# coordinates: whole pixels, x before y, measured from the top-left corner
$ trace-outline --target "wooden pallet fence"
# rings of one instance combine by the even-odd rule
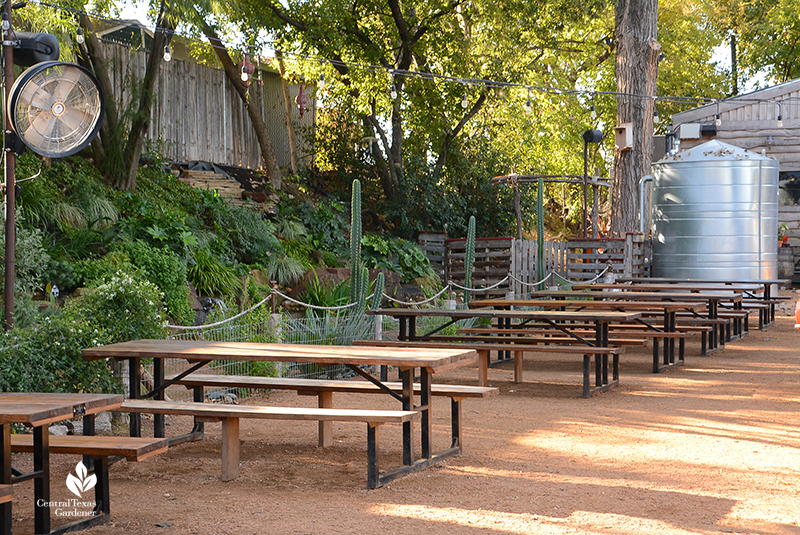
[[[472,288],[485,288],[493,285],[507,277],[511,269],[511,248],[514,240],[510,237],[498,237],[494,238],[476,238],[474,264],[472,276]],[[464,285],[465,279],[465,268],[464,263],[466,248],[466,238],[448,239],[446,243],[447,272],[449,279],[458,284]],[[512,289],[510,280],[491,291],[475,293],[476,298],[503,297]]]
[[[574,281],[582,281],[594,279],[610,265],[614,275],[627,277],[636,276],[644,276],[644,237],[640,234],[627,233],[625,238],[585,239],[573,239],[567,241],[567,278]]]
[[[447,232],[423,232],[418,234],[418,245],[428,259],[432,268],[437,274],[442,282],[446,283],[448,279],[447,266],[447,249],[446,245],[447,237]]]
[[[514,240],[512,246],[512,260],[511,271],[512,275],[518,282],[513,282],[513,290],[515,294],[520,295],[533,290],[530,285],[538,281],[536,267],[538,243],[533,240]],[[563,277],[567,276],[566,258],[567,248],[567,242],[553,242],[545,241],[544,248],[545,275],[553,271]],[[554,285],[558,279],[554,280],[549,280],[547,285]]]

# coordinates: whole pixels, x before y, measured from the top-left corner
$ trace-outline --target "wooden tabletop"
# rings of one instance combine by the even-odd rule
[[[763,285],[782,284],[787,284],[792,281],[788,279],[745,279],[723,280],[699,279],[674,278],[664,277],[657,277],[653,278],[647,277],[625,277],[621,278],[616,278],[617,282],[628,282],[637,283],[642,282],[647,283],[651,282],[658,283],[668,283],[672,284],[691,283],[707,283],[736,284],[759,284]]]
[[[603,311],[596,310],[580,311],[548,311],[508,310],[476,309],[464,310],[436,309],[415,309],[400,308],[396,309],[379,309],[366,312],[367,314],[378,315],[385,315],[397,318],[406,317],[445,317],[453,319],[484,318],[489,318],[493,319],[502,318],[529,320],[583,321],[620,322],[632,321],[641,317],[641,313],[637,312]],[[496,300],[505,302],[505,300]]]
[[[706,283],[652,283],[638,282],[636,283],[580,283],[571,285],[573,290],[610,290],[633,291],[637,292],[648,291],[689,292],[694,293],[708,291],[743,292],[762,293],[764,290],[764,284],[729,284],[712,282]]]
[[[180,358],[198,362],[214,360],[247,361],[270,361],[314,363],[324,365],[342,364],[365,365],[385,365],[403,367],[423,367],[435,372],[472,364],[477,361],[477,352],[469,349],[388,348],[364,346],[307,345],[287,344],[168,340],[149,340],[145,339],[83,349],[82,356],[88,361],[110,358],[124,359],[135,358]]]
[[[576,298],[608,299],[621,300],[647,300],[655,302],[664,300],[681,301],[712,300],[717,301],[723,300],[737,302],[743,299],[742,293],[723,293],[659,292],[613,291],[574,291],[564,290],[562,291],[531,291],[531,297],[547,297],[571,299]]]
[[[83,414],[91,414],[102,411],[116,409],[123,403],[123,396],[116,394],[82,394],[60,393],[0,393],[0,424],[13,423],[21,423],[33,426],[39,426],[71,418]]]
[[[525,307],[560,308],[564,307],[571,308],[586,308],[596,312],[606,310],[643,311],[657,310],[662,311],[673,311],[682,310],[699,311],[705,309],[705,304],[698,301],[689,302],[675,301],[643,301],[638,300],[632,301],[597,300],[589,299],[580,300],[576,299],[488,299],[479,301],[471,302],[469,306],[506,307],[510,306]],[[545,313],[551,315],[560,311],[549,311]]]

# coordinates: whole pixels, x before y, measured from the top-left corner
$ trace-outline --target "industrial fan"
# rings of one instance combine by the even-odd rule
[[[61,158],[77,153],[91,142],[99,130],[104,115],[105,98],[99,83],[89,71],[78,65],[56,61],[46,61],[30,67],[15,81],[10,92],[7,111],[12,128],[20,140],[37,154],[48,157]]]

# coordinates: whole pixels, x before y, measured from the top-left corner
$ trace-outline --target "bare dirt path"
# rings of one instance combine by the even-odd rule
[[[464,409],[465,454],[372,491],[366,487],[366,429],[363,425],[334,424],[336,443],[328,450],[317,449],[315,423],[242,421],[242,474],[236,481],[221,483],[219,424],[207,424],[206,440],[173,448],[166,454],[138,463],[118,462],[111,467],[112,522],[85,532],[92,535],[141,534],[345,534],[349,533],[502,534],[800,534],[800,338],[792,317],[784,316],[763,332],[756,330],[707,357],[699,357],[699,338],[691,338],[687,345],[687,366],[652,375],[650,348],[631,348],[621,360],[621,386],[591,399],[581,399],[578,359],[533,357],[525,360],[525,383],[513,384],[510,364],[490,369],[490,383],[501,388],[501,396],[484,400],[466,400]],[[15,533],[32,533],[32,484],[17,485],[14,500]],[[59,455],[53,465],[53,500],[70,497],[63,481],[78,459]],[[447,446],[449,401],[436,399],[434,429],[437,450]],[[398,464],[398,430],[387,428],[381,434],[384,467]],[[282,392],[268,394],[269,403],[313,406],[316,399]],[[436,377],[438,381],[475,384],[477,370],[466,369]],[[167,434],[177,434],[190,428],[188,419],[172,418]],[[357,407],[364,398],[338,394],[335,405]],[[391,402],[370,397],[370,405],[392,407]]]

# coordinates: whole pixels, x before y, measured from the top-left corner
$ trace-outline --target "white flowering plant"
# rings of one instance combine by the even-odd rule
[[[115,392],[120,390],[121,384],[114,379],[112,371],[105,361],[87,362],[80,355],[81,348],[103,345],[109,342],[106,332],[82,318],[66,315],[46,316],[41,322],[27,329],[16,329],[2,334],[0,341],[0,391],[52,392]]]
[[[146,338],[163,339],[167,333],[163,302],[163,295],[157,286],[138,275],[119,271],[109,280],[89,289],[79,297],[68,302],[65,308],[65,313],[85,318],[88,322],[105,331],[111,343]]]

